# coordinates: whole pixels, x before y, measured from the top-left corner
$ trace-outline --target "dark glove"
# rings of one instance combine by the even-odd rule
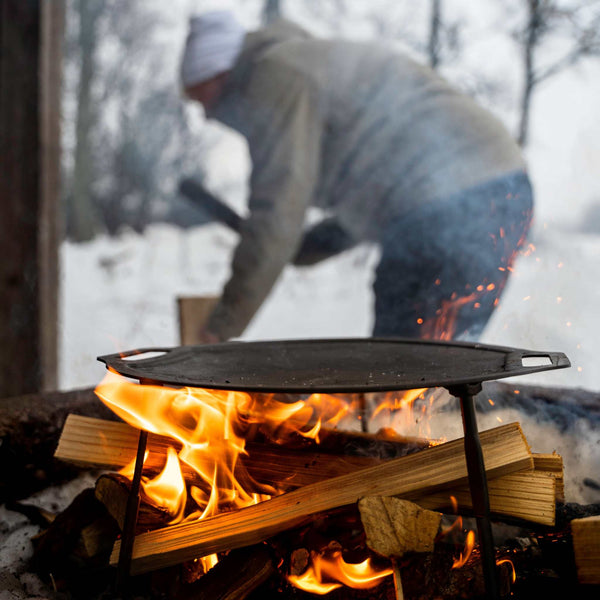
[[[309,266],[336,255],[353,247],[357,244],[357,240],[351,237],[339,224],[335,218],[327,218],[317,224],[306,232],[296,255],[292,262],[297,266]]]

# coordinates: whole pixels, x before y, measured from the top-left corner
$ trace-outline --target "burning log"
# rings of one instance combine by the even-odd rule
[[[332,453],[322,452],[320,447],[313,442],[307,447],[318,451],[292,449],[282,446],[250,442],[245,446],[248,454],[240,459],[253,479],[288,489],[299,487],[381,462],[372,456],[347,456],[342,452],[333,454],[335,448],[360,450],[390,457],[403,456],[410,452],[430,446],[426,440],[380,439],[375,436],[348,432],[325,431],[323,436],[326,441],[325,447]],[[139,434],[139,430],[121,422],[112,422],[71,414],[66,421],[54,457],[78,465],[96,468],[119,469],[125,467],[135,459]],[[168,447],[173,447],[180,451],[181,446],[175,439],[150,433],[147,442],[148,455],[143,467],[150,472],[156,472],[162,468]],[[196,477],[194,470],[182,462],[182,471],[186,480],[193,481]]]
[[[359,468],[381,464],[381,459],[363,456],[343,456],[291,449],[249,442],[247,446],[248,454],[240,459],[251,477],[258,481],[279,486],[284,489],[293,489],[334,477],[354,472]],[[558,455],[541,455],[533,454],[535,470],[501,477],[489,482],[491,508],[493,513],[548,525],[554,524],[555,487],[562,476],[562,458]],[[72,415],[67,419],[55,456],[60,459],[97,468],[122,468],[135,458],[139,430],[124,423],[110,422]],[[461,510],[471,508],[471,497],[467,485],[459,489],[427,495],[417,499],[418,503],[425,508],[442,510],[449,506],[449,495],[456,496]],[[149,453],[144,468],[150,472],[158,472],[164,465],[166,450],[170,446],[178,446],[175,440],[149,433],[148,446]],[[196,473],[183,462],[181,466],[185,480],[198,484]],[[352,442],[354,448],[356,439],[375,446],[373,437],[358,434]],[[391,441],[385,440],[387,452],[392,452]],[[403,452],[402,443],[398,442],[397,452]],[[351,439],[351,435],[342,435],[342,439]],[[249,491],[261,491],[252,487]]]
[[[581,584],[600,584],[600,516],[593,516],[581,519],[574,519],[571,523],[571,527],[573,538],[573,542],[578,579]]]
[[[258,543],[284,530],[304,522],[314,514],[357,502],[359,498],[369,495],[398,495],[410,498],[465,484],[467,477],[463,439],[458,439],[417,453],[303,487],[259,504],[204,520],[181,524],[137,536],[132,556],[132,573],[136,574],[171,565],[213,553]],[[518,424],[510,424],[480,433],[488,478],[493,478],[533,467],[533,460],[528,445]],[[116,565],[119,549],[117,542],[110,562]]]
[[[123,532],[127,501],[131,488],[131,481],[118,473],[102,474],[96,482],[95,496],[106,508],[118,525]],[[141,532],[166,526],[171,519],[167,511],[146,501],[141,501],[136,526],[136,532]]]
[[[320,477],[335,475],[372,464],[380,458],[396,458],[428,447],[432,444],[424,439],[396,437],[382,439],[376,435],[332,430],[321,430],[322,444],[318,445],[312,440],[303,444],[305,449],[289,448],[284,445],[269,445],[258,442],[249,442],[246,447],[253,463],[249,468],[254,469],[252,474],[258,479],[265,477],[271,482],[278,482],[287,479],[292,468],[299,478],[290,483],[296,487],[317,481],[311,472],[321,473],[334,464],[333,471]],[[70,414],[66,421],[54,457],[78,465],[96,468],[123,468],[135,459],[139,434],[139,430],[125,423],[109,421]],[[147,447],[149,454],[145,462],[145,468],[151,471],[161,469],[167,448],[171,446],[180,449],[181,445],[173,438],[149,433]],[[345,455],[335,468],[336,458]]]

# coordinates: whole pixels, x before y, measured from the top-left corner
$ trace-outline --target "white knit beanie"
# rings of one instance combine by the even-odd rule
[[[246,32],[230,11],[222,10],[203,13],[190,19],[189,29],[181,65],[181,78],[184,89],[209,79],[232,68],[237,58],[242,46]]]

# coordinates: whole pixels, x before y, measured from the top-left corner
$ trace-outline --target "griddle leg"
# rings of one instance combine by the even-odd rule
[[[140,502],[140,485],[147,442],[148,432],[144,430],[140,430],[134,473],[131,488],[127,502],[118,563],[116,585],[118,591],[126,595],[129,580],[136,526]]]
[[[481,384],[465,384],[448,388],[449,392],[460,399],[463,424],[465,453],[473,509],[477,524],[486,593],[486,597],[493,600],[498,600],[500,597],[495,558],[495,551],[490,519],[490,508],[486,473],[476,418],[474,396],[482,390]]]

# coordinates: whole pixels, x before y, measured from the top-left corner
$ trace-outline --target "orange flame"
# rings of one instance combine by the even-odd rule
[[[367,589],[377,586],[382,578],[392,574],[393,570],[389,568],[378,571],[373,568],[369,558],[359,564],[345,563],[341,551],[334,551],[328,557],[315,552],[311,552],[311,564],[302,576],[289,575],[288,579],[295,587],[314,594],[324,595],[344,585],[357,589]],[[326,582],[325,578],[332,581]]]
[[[473,530],[468,530],[467,536],[465,545],[464,552],[461,552],[459,558],[455,559],[451,569],[457,569],[462,567],[466,563],[470,556],[475,544],[475,534]]]
[[[499,566],[503,564],[507,564],[510,566],[511,572],[511,582],[514,584],[516,581],[516,571],[513,562],[509,559],[502,559],[496,561],[496,565]]]
[[[421,437],[431,437],[430,425],[429,420],[420,418],[419,409],[423,414],[433,402],[433,397],[426,399],[425,393],[427,388],[416,389],[386,393],[378,403],[371,415],[371,421],[384,419],[387,427],[407,435],[415,435]]]
[[[153,502],[168,509],[174,522],[212,516],[223,510],[231,510],[257,503],[283,491],[251,481],[253,491],[248,491],[243,485],[250,478],[237,459],[245,453],[245,434],[258,423],[262,431],[278,442],[293,434],[318,439],[322,426],[333,427],[346,418],[357,419],[359,406],[355,400],[324,394],[313,394],[309,398],[290,403],[282,402],[272,395],[258,398],[242,392],[184,388],[176,389],[154,385],[138,385],[110,371],[96,389],[97,396],[119,416],[132,426],[172,438],[182,445],[177,457],[200,476],[186,495],[186,486],[175,458],[175,451],[171,449],[165,470],[156,479],[142,478],[142,490]],[[183,509],[191,498],[191,513],[184,517]],[[134,464],[121,472],[131,478]]]
[[[207,518],[224,511],[233,510],[261,502],[284,490],[253,482],[240,461],[240,456],[246,454],[246,436],[256,428],[275,441],[285,441],[287,437],[300,435],[318,441],[322,427],[344,426],[351,420],[355,426],[363,414],[364,406],[358,396],[342,397],[337,395],[317,394],[295,402],[282,402],[274,395],[254,396],[243,392],[189,388],[170,388],[157,385],[140,385],[110,372],[96,388],[96,395],[115,413],[132,426],[177,440],[179,450],[169,448],[166,462],[162,472],[153,479],[144,474],[141,481],[143,495],[157,505],[166,508],[172,523]],[[323,594],[343,584],[361,588],[374,587],[381,578],[392,573],[391,569],[375,571],[368,560],[356,565],[345,563],[339,551],[326,557],[314,555],[312,568],[294,583],[297,587],[315,585]],[[387,398],[389,404],[375,410],[377,415],[388,409],[391,414],[409,412],[418,398],[423,398],[424,388],[399,396]],[[197,474],[192,483],[184,480],[181,469],[181,461]],[[217,557],[213,556],[199,558],[207,571],[216,562]],[[133,472],[133,463],[120,472],[131,479]],[[396,417],[395,426],[401,426],[401,419]],[[322,583],[322,575],[330,582]]]
[[[182,520],[187,497],[185,484],[175,449],[172,447],[168,447],[167,461],[163,470],[158,476],[150,480],[146,478],[141,479],[144,492],[148,498],[158,506],[165,508],[171,519],[170,523],[176,523]]]
[[[239,455],[244,452],[243,428],[247,425],[245,418],[250,412],[252,401],[248,395],[240,392],[226,392],[187,388],[179,389],[137,384],[112,376],[108,376],[96,389],[97,396],[118,415],[131,425],[155,433],[168,436],[180,442],[182,446],[178,456],[198,474],[202,483],[190,490],[190,495],[199,507],[190,518],[202,518],[214,515],[226,504],[230,508],[241,508],[267,498],[277,490],[265,487],[265,494],[259,495],[247,492],[237,480],[234,474]],[[170,450],[170,457],[164,471],[154,481],[143,477],[142,484],[143,490],[156,504],[167,507],[173,518],[173,523],[182,520],[186,498],[186,490],[174,450]]]

